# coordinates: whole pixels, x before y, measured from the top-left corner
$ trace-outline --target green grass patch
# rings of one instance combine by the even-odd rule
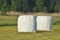
[[[56,25],[60,24],[60,16],[56,16],[55,18],[55,16],[51,19],[53,19],[52,23],[54,24],[52,25]]]
[[[0,16],[0,26],[6,26],[13,25],[17,25],[17,21],[18,17],[16,16]]]
[[[17,21],[18,17],[16,16],[0,16],[0,26],[14,26],[15,25],[16,26],[17,25]],[[60,24],[60,17],[57,16],[52,18],[53,19],[52,23],[53,21],[53,25],[57,25]]]
[[[34,33],[18,33],[17,28],[17,26],[16,25],[14,26],[15,25],[11,26],[10,24],[16,24],[17,24],[17,21],[18,17],[14,16],[0,16],[0,23],[1,25],[0,26],[0,40],[60,40],[60,17],[53,17],[53,23],[54,23],[56,24],[52,25],[53,31],[47,32],[49,31],[41,31]],[[1,26],[2,25],[6,25],[4,24],[9,24],[10,25],[3,26]]]
[[[34,33],[18,33],[17,30],[17,26],[8,26],[0,27],[0,40],[60,40],[60,26],[59,28],[60,25],[53,25],[53,31],[51,32],[45,32],[47,31],[43,32],[45,31],[42,32],[42,31]]]

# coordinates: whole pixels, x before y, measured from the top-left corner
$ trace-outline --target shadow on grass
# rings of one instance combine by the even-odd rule
[[[42,31],[30,32],[17,32],[16,34],[26,35],[30,34],[31,36],[31,34],[42,33],[47,33],[45,34],[50,33],[60,33],[60,30],[54,30],[52,31]]]
[[[47,33],[56,32],[60,32],[60,29],[55,29],[57,30],[49,31],[38,31],[35,33]]]
[[[36,32],[17,32],[17,34],[21,34],[25,35],[30,34],[36,34]]]
[[[57,25],[60,24],[60,20],[58,21],[53,22],[53,25]]]
[[[43,33],[54,32],[52,31],[38,31],[34,32],[17,32],[17,34],[34,34],[39,33]]]
[[[56,30],[53,31],[55,32],[60,32],[60,30],[58,29]]]
[[[37,33],[43,33],[50,32],[54,32],[52,31],[37,31]]]
[[[17,24],[0,24],[0,26],[17,26]]]

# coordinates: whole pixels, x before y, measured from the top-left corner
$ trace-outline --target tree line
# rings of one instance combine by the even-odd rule
[[[0,0],[0,11],[4,13],[6,13],[8,10],[8,12],[11,11],[23,12],[27,13],[25,12],[50,12],[48,13],[56,12],[60,12],[60,0]]]

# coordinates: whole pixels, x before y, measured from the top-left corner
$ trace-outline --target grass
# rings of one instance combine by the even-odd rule
[[[3,25],[8,24],[6,25],[11,24],[17,24],[17,19],[19,19],[15,16],[0,16],[0,25],[1,25],[5,24]]]
[[[60,26],[59,28],[60,25],[53,25],[53,30],[55,31],[49,32],[44,32],[40,31],[42,32],[30,33],[18,33],[17,31],[17,27],[15,26],[8,26],[0,27],[0,40],[60,40]],[[3,29],[3,30],[2,31],[2,29]]]
[[[59,16],[54,17],[53,15],[53,24],[60,24],[60,16]]]
[[[50,32],[44,31],[46,32],[42,31],[34,33],[18,33],[17,30],[17,26],[0,26],[0,40],[60,40],[60,29],[59,25],[60,27],[60,22],[57,21],[60,21],[60,17],[53,17],[53,23],[55,23],[53,26],[52,24],[53,30],[54,31]],[[16,24],[17,22],[17,17],[15,16],[0,16],[0,24]]]

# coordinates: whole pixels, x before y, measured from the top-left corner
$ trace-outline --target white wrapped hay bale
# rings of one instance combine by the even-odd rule
[[[18,32],[36,32],[36,17],[32,15],[21,15],[20,17],[19,15],[18,22]]]
[[[37,16],[37,30],[46,31],[52,31],[52,16]]]

